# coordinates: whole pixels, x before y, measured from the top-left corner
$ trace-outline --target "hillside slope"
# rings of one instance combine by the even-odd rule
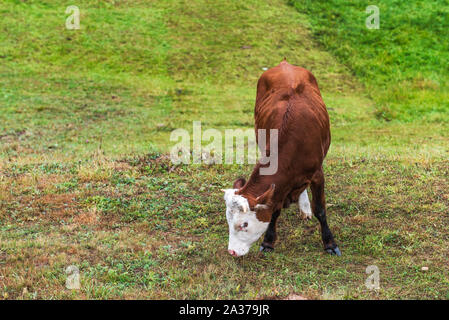
[[[9,0],[0,2],[0,125],[0,298],[38,299],[182,298],[199,299],[282,298],[294,293],[313,299],[400,298],[448,298],[447,285],[449,188],[448,125],[444,122],[388,121],[378,115],[379,101],[368,91],[366,79],[354,73],[351,65],[326,51],[321,42],[313,39],[313,17],[302,14],[282,0],[198,1],[78,1],[81,12],[81,30],[65,30],[65,1]],[[173,166],[167,156],[170,132],[177,128],[190,129],[194,120],[201,120],[204,128],[252,128],[256,81],[265,68],[278,64],[286,56],[289,62],[310,69],[317,78],[331,117],[333,141],[325,165],[329,222],[344,256],[331,258],[322,251],[317,221],[299,221],[296,205],[282,213],[279,226],[279,241],[273,254],[259,255],[256,246],[243,259],[234,259],[226,252],[228,233],[221,188],[228,188],[236,177],[249,175],[250,165],[209,166],[205,165]],[[380,268],[381,290],[372,292],[365,287],[366,267],[374,264]],[[66,269],[70,264],[79,267],[81,290],[65,289]]]
[[[370,9],[371,1],[324,1],[290,0],[289,3],[308,16],[314,38],[351,70],[365,85],[367,91],[376,103],[376,116],[387,121],[443,123],[447,123],[449,119],[449,38],[447,31],[449,27],[449,0],[433,0],[429,1],[415,0],[406,2],[395,0],[382,0],[375,3],[379,11],[379,29],[367,29],[365,20],[375,12]],[[368,23],[373,22],[368,18]]]

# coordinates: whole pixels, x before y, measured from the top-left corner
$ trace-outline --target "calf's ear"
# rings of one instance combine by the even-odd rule
[[[272,198],[274,194],[275,188],[275,184],[271,184],[271,185],[263,194],[256,198],[256,203],[259,205],[266,205],[270,206],[272,203]]]
[[[227,203],[228,201],[228,200],[232,199],[232,197],[234,194],[233,190],[231,189],[221,189],[222,192],[224,192],[224,199]],[[232,193],[231,191],[232,190]]]
[[[235,189],[239,189],[243,187],[246,183],[246,180],[243,178],[239,178],[234,182],[233,187]]]

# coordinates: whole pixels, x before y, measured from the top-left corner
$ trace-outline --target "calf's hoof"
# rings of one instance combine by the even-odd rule
[[[271,246],[266,244],[262,244],[259,249],[260,252],[270,252],[274,251],[274,247]]]
[[[312,218],[312,213],[310,212],[306,212],[300,209],[300,216],[302,220],[311,220]]]
[[[335,248],[327,248],[325,249],[327,253],[331,254],[332,255],[341,256],[341,252],[339,248],[338,247],[338,246],[333,247]]]
[[[301,210],[299,210],[299,214],[302,220],[312,220],[312,213],[310,212],[305,212]]]

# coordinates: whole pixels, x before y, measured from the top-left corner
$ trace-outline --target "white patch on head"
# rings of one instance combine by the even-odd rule
[[[309,200],[309,198],[307,193],[307,189],[303,191],[300,196],[298,202],[301,214],[303,219],[311,219],[312,217],[312,213],[311,206]]]
[[[263,233],[267,230],[269,223],[260,221],[256,218],[256,212],[250,210],[247,199],[239,195],[235,195],[235,192],[239,189],[227,189],[225,192],[224,198],[226,202],[226,215],[229,227],[229,239],[228,250],[231,250],[235,252],[237,256],[241,256],[247,254],[252,244],[258,240]]]

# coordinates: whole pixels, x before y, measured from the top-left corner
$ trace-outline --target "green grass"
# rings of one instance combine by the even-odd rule
[[[201,299],[282,298],[294,293],[313,299],[448,299],[447,286],[449,187],[449,128],[447,122],[447,43],[440,14],[447,14],[447,6],[432,6],[416,1],[409,2],[408,12],[400,2],[380,2],[381,29],[365,30],[365,5],[297,1],[294,8],[282,0],[216,1],[79,1],[82,30],[65,30],[65,3],[61,1],[5,1],[0,3],[0,125],[0,299],[41,299],[184,298]],[[344,256],[336,259],[323,253],[317,220],[300,221],[296,205],[282,213],[279,224],[279,240],[273,253],[259,256],[256,245],[245,258],[235,259],[227,253],[227,226],[221,188],[229,188],[236,177],[250,175],[250,165],[172,165],[167,155],[173,143],[168,140],[173,128],[192,129],[192,121],[201,121],[203,129],[252,128],[256,82],[264,68],[276,65],[285,57],[292,63],[310,69],[317,78],[331,118],[333,140],[325,165],[329,222]],[[365,289],[366,267],[373,264],[379,266],[381,289],[376,292]],[[65,268],[73,263],[80,269],[81,290],[67,290]]]
[[[342,63],[350,68],[354,75],[363,82],[369,95],[376,103],[376,116],[389,121],[394,120],[403,122],[422,121],[433,123],[441,123],[449,121],[449,82],[448,78],[449,68],[449,37],[447,31],[449,27],[449,0],[418,1],[381,0],[374,3],[367,1],[327,1],[289,0],[291,4],[301,12],[307,14],[309,26],[313,33],[314,39],[318,40],[324,48],[338,58]],[[364,21],[370,14],[365,12],[366,7],[374,4],[379,8],[380,20],[379,29],[367,29]]]

